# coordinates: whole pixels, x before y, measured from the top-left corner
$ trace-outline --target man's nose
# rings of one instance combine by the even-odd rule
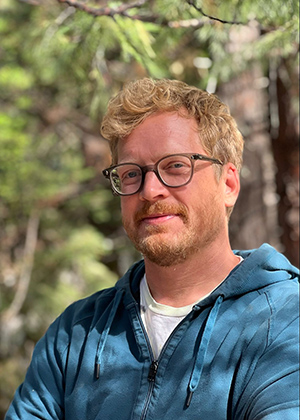
[[[144,201],[156,201],[165,197],[169,195],[169,190],[159,179],[157,175],[153,170],[148,170],[144,177],[144,181],[143,185],[139,194],[140,195],[140,199]]]

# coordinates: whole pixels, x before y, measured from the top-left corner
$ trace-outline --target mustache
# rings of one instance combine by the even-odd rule
[[[145,203],[143,207],[135,213],[134,218],[135,223],[140,223],[144,218],[149,217],[153,215],[174,214],[181,217],[185,224],[188,222],[188,211],[186,206],[182,203],[176,204],[170,204],[159,202],[152,203]]]

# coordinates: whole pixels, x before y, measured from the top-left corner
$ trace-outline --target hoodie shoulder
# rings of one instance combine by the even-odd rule
[[[297,277],[299,280],[299,269],[292,265],[288,259],[281,253],[276,250],[275,248],[268,244],[264,244],[257,249],[247,250],[242,251],[236,250],[234,252],[235,254],[240,256],[247,260],[248,265],[248,269],[262,268],[271,271],[285,271],[293,277]]]
[[[286,257],[271,246],[267,244],[263,244],[260,248],[246,251],[234,251],[235,254],[245,258],[241,266],[242,271],[249,277],[256,276],[256,277],[260,276],[265,278],[266,282],[272,283],[289,279],[294,279],[299,281],[299,269],[292,265]]]
[[[260,248],[249,250],[234,250],[233,252],[243,258],[242,262],[234,268],[227,278],[213,294],[219,293],[223,294],[226,298],[241,296],[251,292],[261,292],[272,285],[275,285],[276,290],[286,287],[287,283],[289,284],[288,289],[293,293],[297,293],[299,278],[299,270],[290,263],[286,257],[271,246],[267,244],[263,244]]]

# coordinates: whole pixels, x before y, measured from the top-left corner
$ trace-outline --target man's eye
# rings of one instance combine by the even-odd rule
[[[127,171],[126,171],[121,174],[120,175],[120,179],[123,185],[131,185],[131,184],[140,182],[141,176],[140,170],[132,169]]]
[[[164,169],[166,171],[179,170],[187,167],[187,164],[183,163],[185,162],[176,161],[175,162],[171,162],[166,165]]]
[[[186,166],[181,162],[177,162],[173,164],[169,167],[173,168],[172,167],[176,169],[177,168],[183,168],[181,167]]]
[[[126,172],[124,175],[123,173],[122,179],[130,179],[134,178],[138,176],[138,172],[136,171],[130,171]]]

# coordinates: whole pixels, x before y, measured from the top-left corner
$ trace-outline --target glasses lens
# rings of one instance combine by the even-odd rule
[[[137,192],[140,187],[142,180],[142,172],[139,166],[130,164],[121,164],[112,170],[110,176],[112,184],[114,188],[118,193],[125,194],[133,194]]]
[[[169,156],[165,158],[160,161],[158,167],[158,171],[163,182],[169,186],[176,187],[181,186],[187,183],[190,179],[192,175],[192,165],[191,161],[188,157],[180,155],[175,155],[173,156]]]

